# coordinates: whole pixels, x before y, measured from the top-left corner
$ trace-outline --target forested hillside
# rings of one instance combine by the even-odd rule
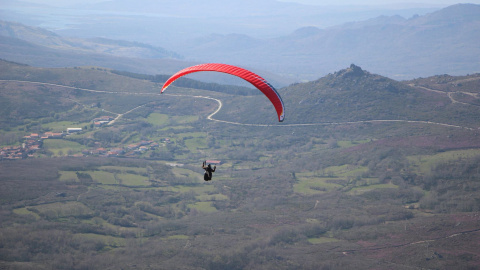
[[[286,121],[278,124],[273,107],[263,95],[239,95],[237,86],[214,86],[189,80],[172,85],[165,94],[159,95],[163,77],[116,72],[103,68],[38,68],[1,61],[0,66],[0,268],[13,269],[391,269],[474,269],[480,266],[480,190],[479,75],[438,76],[407,81],[397,81],[371,73],[353,65],[312,82],[297,84],[278,89],[286,106]],[[204,182],[201,165],[204,160],[217,166],[212,181]]]

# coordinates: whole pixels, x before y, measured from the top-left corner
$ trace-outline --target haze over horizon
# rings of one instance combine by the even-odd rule
[[[75,37],[100,37],[142,42],[154,45],[175,48],[176,44],[170,46],[164,41],[171,40],[184,41],[193,38],[213,34],[244,34],[255,38],[276,37],[287,35],[302,27],[313,26],[321,29],[356,21],[361,21],[381,16],[391,16],[398,15],[405,18],[429,13],[451,5],[462,3],[461,1],[447,0],[436,1],[430,0],[411,1],[391,0],[386,1],[368,0],[359,2],[350,0],[339,1],[293,0],[278,0],[242,1],[234,0],[227,2],[212,0],[200,2],[185,0],[175,2],[142,0],[133,2],[126,0],[73,0],[68,2],[57,0],[38,0],[12,1],[0,0],[0,16],[2,20],[18,22],[32,26],[41,27],[60,34]],[[472,0],[468,2],[480,4],[480,0]],[[153,35],[163,35],[162,41]],[[148,32],[147,38],[139,36]],[[135,36],[127,36],[133,32]]]
[[[301,27],[312,26],[322,29],[350,22],[367,20],[380,16],[392,16],[397,15],[406,18],[418,15],[424,15],[448,6],[463,3],[463,1],[447,0],[425,0],[413,1],[391,0],[384,1],[376,0],[355,1],[351,0],[336,1],[332,0],[321,1],[311,0],[267,0],[253,1],[249,0],[224,2],[215,0],[209,0],[200,2],[185,0],[175,2],[142,0],[133,2],[128,0],[74,0],[66,2],[59,0],[0,0],[0,19],[7,21],[13,21],[54,31],[62,35],[82,37],[100,37],[143,42],[158,46],[168,46],[163,42],[151,37],[143,39],[137,36],[130,37],[119,32],[148,32],[155,33],[151,28],[157,29],[156,33],[167,37],[162,40],[168,39],[184,41],[188,39],[213,34],[243,34],[254,37],[277,37],[289,34]],[[469,3],[480,4],[480,0],[470,0]]]
[[[67,4],[57,0],[25,0],[33,4],[14,0],[0,6],[0,16],[2,20],[16,22],[49,30],[63,37],[88,39],[97,38],[133,42],[164,49],[186,62],[221,62],[247,66],[263,70],[296,81],[312,80],[354,63],[370,71],[397,79],[413,78],[446,73],[459,75],[479,72],[476,61],[478,37],[474,34],[477,28],[478,6],[455,5],[459,1],[420,1],[416,3],[396,0],[388,1],[322,1],[320,6],[312,0],[232,0],[228,2],[213,0],[199,2],[190,0],[168,1],[139,0],[133,6],[131,1],[125,0],[104,1],[100,0],[71,1]],[[464,16],[472,21],[452,21],[457,16]],[[166,70],[155,67],[147,72],[160,73]],[[424,22],[420,17],[431,21],[426,32]],[[137,54],[139,58],[149,57]]]

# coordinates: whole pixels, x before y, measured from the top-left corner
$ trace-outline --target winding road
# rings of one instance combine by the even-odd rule
[[[457,125],[428,121],[406,120],[388,120],[384,119],[356,121],[336,122],[307,123],[289,124],[253,124],[234,122],[212,118],[222,109],[223,105],[222,100],[206,96],[197,96],[187,95],[162,93],[164,94],[122,92],[114,91],[96,90],[62,85],[50,83],[28,81],[16,80],[0,80],[0,82],[10,82],[27,83],[59,87],[95,93],[114,94],[133,95],[158,96],[162,95],[176,97],[202,98],[215,101],[218,103],[218,107],[214,112],[207,116],[208,120],[227,124],[244,126],[265,127],[298,127],[317,126],[340,125],[372,123],[416,123],[441,126],[471,130],[478,130],[479,128],[466,127]],[[421,86],[410,84],[410,86],[441,94],[445,94],[448,96],[452,103],[458,103],[464,105],[473,105],[455,100],[452,96],[453,92],[447,92],[431,89]],[[115,119],[110,122],[109,125],[113,125],[120,117],[148,104],[148,103],[136,107],[124,113],[119,113],[109,112],[117,115]],[[477,98],[479,94],[467,92],[460,92]]]
[[[202,98],[216,101],[218,104],[218,108],[214,112],[207,116],[207,119],[213,121],[235,125],[247,126],[266,127],[290,127],[313,126],[317,126],[340,125],[351,124],[374,123],[393,123],[397,122],[402,123],[417,123],[433,125],[438,125],[447,127],[460,128],[470,130],[476,130],[475,128],[467,127],[449,124],[427,121],[405,120],[366,120],[358,121],[336,122],[310,123],[298,124],[278,124],[274,125],[260,124],[252,124],[235,122],[216,119],[213,118],[214,115],[218,113],[221,109],[223,105],[222,101],[218,99],[206,96],[174,95],[176,94],[162,94],[167,95],[179,97],[185,97]]]

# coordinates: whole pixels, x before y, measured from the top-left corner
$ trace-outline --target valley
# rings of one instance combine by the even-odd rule
[[[277,124],[273,109],[263,96],[233,94],[172,85],[165,94],[158,94],[162,83],[119,75],[102,68],[45,69],[1,62],[0,89],[2,107],[0,147],[20,146],[25,135],[58,133],[70,127],[82,127],[81,132],[56,139],[45,139],[41,148],[31,157],[15,160],[0,160],[0,267],[19,269],[206,269],[375,269],[474,268],[479,266],[480,147],[478,95],[480,91],[478,76],[450,77],[446,84],[441,76],[399,83],[352,66],[313,82],[292,85],[278,90],[287,105],[285,122]],[[107,157],[91,150],[127,148],[143,142],[157,143],[158,147],[130,156],[121,155]],[[201,164],[206,159],[220,162],[211,182],[203,182]],[[115,119],[97,127],[93,121],[105,116]],[[414,96],[420,104],[410,101]]]

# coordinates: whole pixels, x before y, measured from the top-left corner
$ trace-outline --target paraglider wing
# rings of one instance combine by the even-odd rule
[[[275,108],[280,122],[284,121],[284,105],[282,100],[275,88],[271,85],[264,79],[258,75],[252,72],[242,68],[230,65],[224,64],[212,63],[207,64],[202,64],[194,66],[189,67],[182,70],[171,76],[164,84],[161,90],[162,94],[166,88],[177,79],[185,75],[196,72],[205,71],[212,71],[225,73],[239,77],[249,82],[258,89],[268,98]]]

